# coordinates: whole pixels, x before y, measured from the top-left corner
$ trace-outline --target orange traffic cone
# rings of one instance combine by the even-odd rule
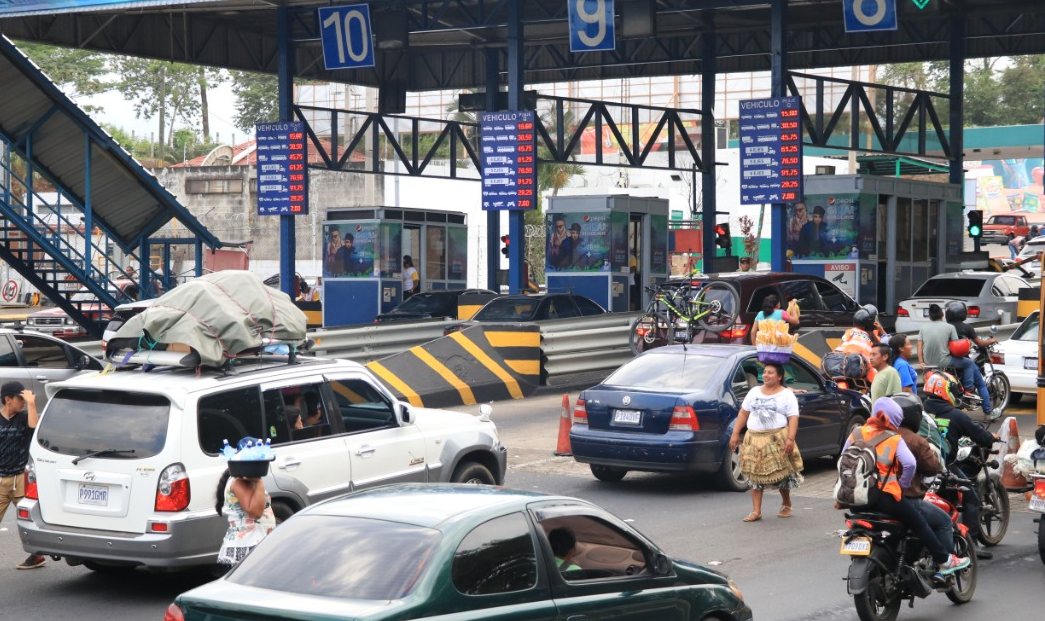
[[[570,402],[568,394],[563,395],[559,427],[557,446],[554,455],[559,456],[572,456],[572,451],[569,438],[569,434],[572,424],[572,419],[570,409]]]
[[[1027,482],[1024,475],[1016,472],[1012,463],[1004,459],[1006,454],[1015,454],[1019,451],[1020,443],[1017,428],[1017,422],[1015,417],[1008,417],[1007,440],[1005,454],[999,456],[1002,460],[1002,470],[1001,483],[1006,489],[1013,490],[1024,490],[1027,486]]]

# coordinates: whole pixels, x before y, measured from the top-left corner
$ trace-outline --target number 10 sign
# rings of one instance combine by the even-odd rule
[[[372,42],[372,32],[368,4],[334,7],[323,7],[318,9],[318,14],[325,68],[329,70],[338,69],[352,69],[376,66]]]

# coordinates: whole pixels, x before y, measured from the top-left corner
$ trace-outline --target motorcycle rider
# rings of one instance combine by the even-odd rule
[[[966,437],[983,447],[990,449],[994,442],[999,440],[998,436],[989,432],[957,407],[964,391],[961,384],[950,374],[938,370],[932,372],[927,376],[924,389],[927,397],[923,405],[925,411],[936,418],[947,442],[950,446],[950,463],[945,465],[956,475],[965,478],[969,478],[955,462],[961,438]],[[973,487],[963,494],[963,508],[962,521],[966,525],[973,540],[977,540],[980,533],[979,515],[982,507],[982,501]],[[993,554],[978,547],[976,553],[978,559],[988,560],[993,558]]]
[[[969,558],[952,555],[947,547],[943,546],[915,502],[904,497],[904,492],[910,485],[915,476],[917,461],[898,431],[904,417],[901,407],[891,397],[883,397],[874,402],[872,409],[874,414],[866,423],[847,438],[843,452],[853,443],[855,437],[872,438],[883,431],[892,431],[893,435],[878,444],[876,448],[881,493],[874,504],[867,506],[868,510],[888,514],[898,519],[913,531],[930,553],[939,573],[944,575],[965,569],[971,564]],[[843,508],[842,504],[836,502],[835,508]],[[897,460],[901,468],[896,469]]]
[[[877,319],[878,311],[873,305],[865,305],[856,311],[853,316],[854,327],[847,330],[844,334],[841,342],[834,351],[846,354],[860,354],[865,360],[867,371],[866,379],[869,384],[873,381],[876,375],[875,369],[871,366],[870,357],[872,348],[881,342],[881,336],[885,333]]]
[[[995,338],[981,338],[971,326],[966,323],[968,313],[966,304],[958,300],[952,300],[945,305],[945,321],[954,327],[959,339],[968,339],[970,343],[974,343],[982,348],[998,342]],[[971,359],[974,364],[970,365],[975,369],[974,385],[982,401],[984,413],[993,419],[1001,415],[1001,409],[991,409],[990,396],[980,368],[975,364],[975,360]],[[964,386],[967,390],[971,388],[968,384]]]
[[[903,413],[903,419],[898,432],[916,459],[916,472],[910,486],[904,490],[904,498],[910,501],[923,515],[939,541],[949,552],[953,552],[953,529],[950,517],[946,512],[934,504],[924,499],[927,490],[921,479],[941,474],[944,469],[938,454],[926,439],[919,434],[923,415],[921,400],[917,396],[904,392],[892,395],[892,399],[900,406]]]

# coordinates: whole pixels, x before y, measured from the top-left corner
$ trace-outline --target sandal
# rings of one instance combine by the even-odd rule
[[[743,517],[743,522],[753,522],[758,521],[762,519],[761,513],[755,512],[753,511],[744,518]]]
[[[780,510],[777,515],[778,518],[788,518],[792,517],[792,505],[782,505]]]

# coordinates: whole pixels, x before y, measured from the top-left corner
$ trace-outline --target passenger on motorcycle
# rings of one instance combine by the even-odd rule
[[[919,434],[922,422],[923,413],[921,400],[917,396],[906,393],[892,394],[892,399],[900,406],[903,413],[903,420],[898,432],[916,459],[916,474],[909,487],[904,490],[904,498],[911,502],[923,515],[939,541],[949,552],[953,552],[953,530],[950,516],[934,504],[924,499],[927,490],[922,481],[925,477],[931,477],[942,473],[944,469],[938,454],[926,439]]]
[[[954,327],[959,340],[964,339],[981,347],[986,347],[997,342],[995,338],[982,338],[978,336],[975,330],[965,322],[968,315],[967,306],[963,301],[953,300],[945,305],[945,321]],[[989,392],[981,371],[973,359],[969,358],[969,353],[963,354],[973,364],[969,365],[975,370],[973,383],[982,401],[984,413],[995,418],[1002,412],[992,410]],[[963,383],[966,389],[971,389],[970,385],[966,382],[963,374]],[[957,355],[953,350],[951,355]]]
[[[988,449],[999,439],[997,435],[989,432],[982,426],[974,422],[967,414],[956,407],[960,402],[963,391],[961,384],[950,374],[938,370],[932,372],[927,376],[924,389],[927,397],[923,405],[925,411],[936,418],[944,437],[950,446],[950,463],[945,464],[955,475],[965,478],[969,478],[955,462],[961,438],[965,437]],[[962,521],[967,526],[972,539],[976,540],[980,534],[979,516],[983,502],[972,487],[963,494],[963,508]],[[977,549],[977,559],[990,559],[993,555],[985,550]]]
[[[883,431],[891,431],[893,435],[876,446],[881,493],[875,502],[866,509],[887,514],[898,519],[918,537],[929,551],[941,574],[950,574],[968,567],[971,563],[968,558],[955,556],[949,552],[949,547],[942,545],[923,514],[914,501],[904,498],[904,490],[909,488],[915,476],[917,461],[898,431],[903,421],[904,414],[900,406],[892,398],[884,397],[874,402],[872,409],[875,413],[867,423],[847,438],[843,452],[853,443],[855,435],[859,433],[863,438],[871,438]],[[840,504],[836,504],[836,508],[841,508]]]
[[[873,382],[876,372],[871,365],[870,356],[872,347],[880,343],[881,337],[884,333],[877,319],[877,309],[871,305],[865,305],[853,314],[854,327],[847,330],[844,334],[841,343],[833,350],[847,354],[859,354],[864,358],[868,371],[866,377],[868,383]]]

